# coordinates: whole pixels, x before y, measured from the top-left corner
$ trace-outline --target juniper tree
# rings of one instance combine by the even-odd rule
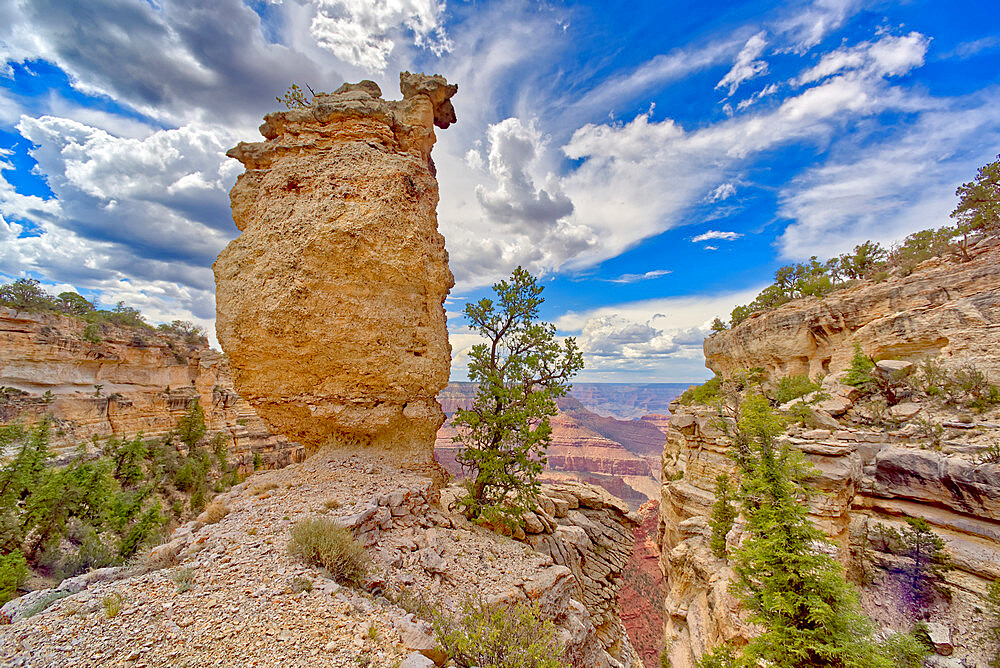
[[[550,417],[557,413],[555,399],[566,394],[570,388],[570,380],[583,366],[583,359],[573,337],[558,342],[553,325],[537,321],[543,288],[530,273],[518,266],[509,279],[493,285],[497,300],[485,298],[466,306],[465,313],[471,327],[487,340],[472,347],[468,369],[469,379],[477,384],[472,408],[458,410],[452,422],[459,432],[454,441],[460,446],[455,459],[471,473],[467,486],[468,494],[459,502],[469,516],[509,522],[518,520],[524,509],[533,507],[538,487],[537,478],[544,466],[546,450],[551,439]]]

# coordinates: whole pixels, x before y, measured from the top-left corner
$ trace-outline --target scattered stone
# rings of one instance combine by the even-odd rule
[[[911,402],[904,402],[891,407],[889,410],[890,415],[896,419],[907,420],[914,418],[921,412],[922,408],[919,404]]]
[[[951,637],[951,630],[945,625],[939,622],[927,622],[927,633],[936,653],[943,656],[951,655],[954,649]]]
[[[912,362],[895,360],[879,360],[875,366],[876,372],[888,378],[900,378],[907,375],[913,371],[915,367]]]

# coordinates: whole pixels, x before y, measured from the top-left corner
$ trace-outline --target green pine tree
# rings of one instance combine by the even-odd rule
[[[458,409],[452,423],[459,433],[454,440],[461,445],[455,459],[471,472],[467,496],[460,502],[470,517],[506,523],[517,522],[525,509],[533,507],[538,487],[537,478],[544,466],[546,449],[551,439],[550,417],[557,413],[555,398],[565,395],[570,387],[569,380],[583,367],[583,359],[572,337],[559,344],[552,324],[537,322],[542,288],[528,272],[518,266],[509,280],[495,284],[496,301],[486,298],[466,306],[465,314],[472,328],[486,339],[470,351],[469,380],[478,383],[472,409]]]
[[[742,401],[734,443],[734,456],[740,471],[739,502],[746,524],[746,539],[731,557],[736,577],[731,588],[749,612],[749,620],[765,629],[745,647],[738,661],[719,664],[749,666],[767,665],[776,668],[808,666],[888,668],[891,664],[884,651],[873,642],[870,622],[861,614],[856,592],[848,584],[839,564],[822,550],[827,538],[810,522],[805,501],[808,491],[801,482],[811,471],[800,452],[775,441],[785,424],[762,395],[751,394]]]

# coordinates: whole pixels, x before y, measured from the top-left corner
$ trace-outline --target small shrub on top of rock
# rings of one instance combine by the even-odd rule
[[[292,527],[290,540],[288,545],[289,553],[311,563],[325,568],[334,580],[342,584],[358,586],[362,583],[367,573],[369,563],[368,556],[363,546],[355,540],[351,532],[337,524],[333,519],[325,517],[311,517],[299,521]]]
[[[436,613],[433,623],[436,638],[447,656],[462,668],[477,666],[481,668],[564,668],[569,665],[564,658],[564,650],[559,641],[558,633],[552,621],[541,619],[538,604],[531,606],[520,604],[509,605],[488,603],[482,599],[468,599],[463,603],[462,617],[456,618]]]

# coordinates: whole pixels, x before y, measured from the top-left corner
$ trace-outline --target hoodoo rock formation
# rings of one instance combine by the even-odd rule
[[[433,126],[445,128],[456,119],[450,99],[458,90],[442,77],[403,73],[400,77],[403,100],[387,102],[374,82],[345,84],[332,94],[318,93],[308,107],[268,114],[260,130],[266,142],[240,144],[228,153],[247,167],[231,191],[233,218],[242,234],[225,248],[214,265],[217,287],[218,337],[231,362],[236,388],[274,429],[314,450],[326,445],[372,447],[413,468],[431,467],[435,433],[445,417],[434,396],[448,383],[450,356],[443,301],[454,282],[435,216],[439,193],[430,151],[435,141]]]

